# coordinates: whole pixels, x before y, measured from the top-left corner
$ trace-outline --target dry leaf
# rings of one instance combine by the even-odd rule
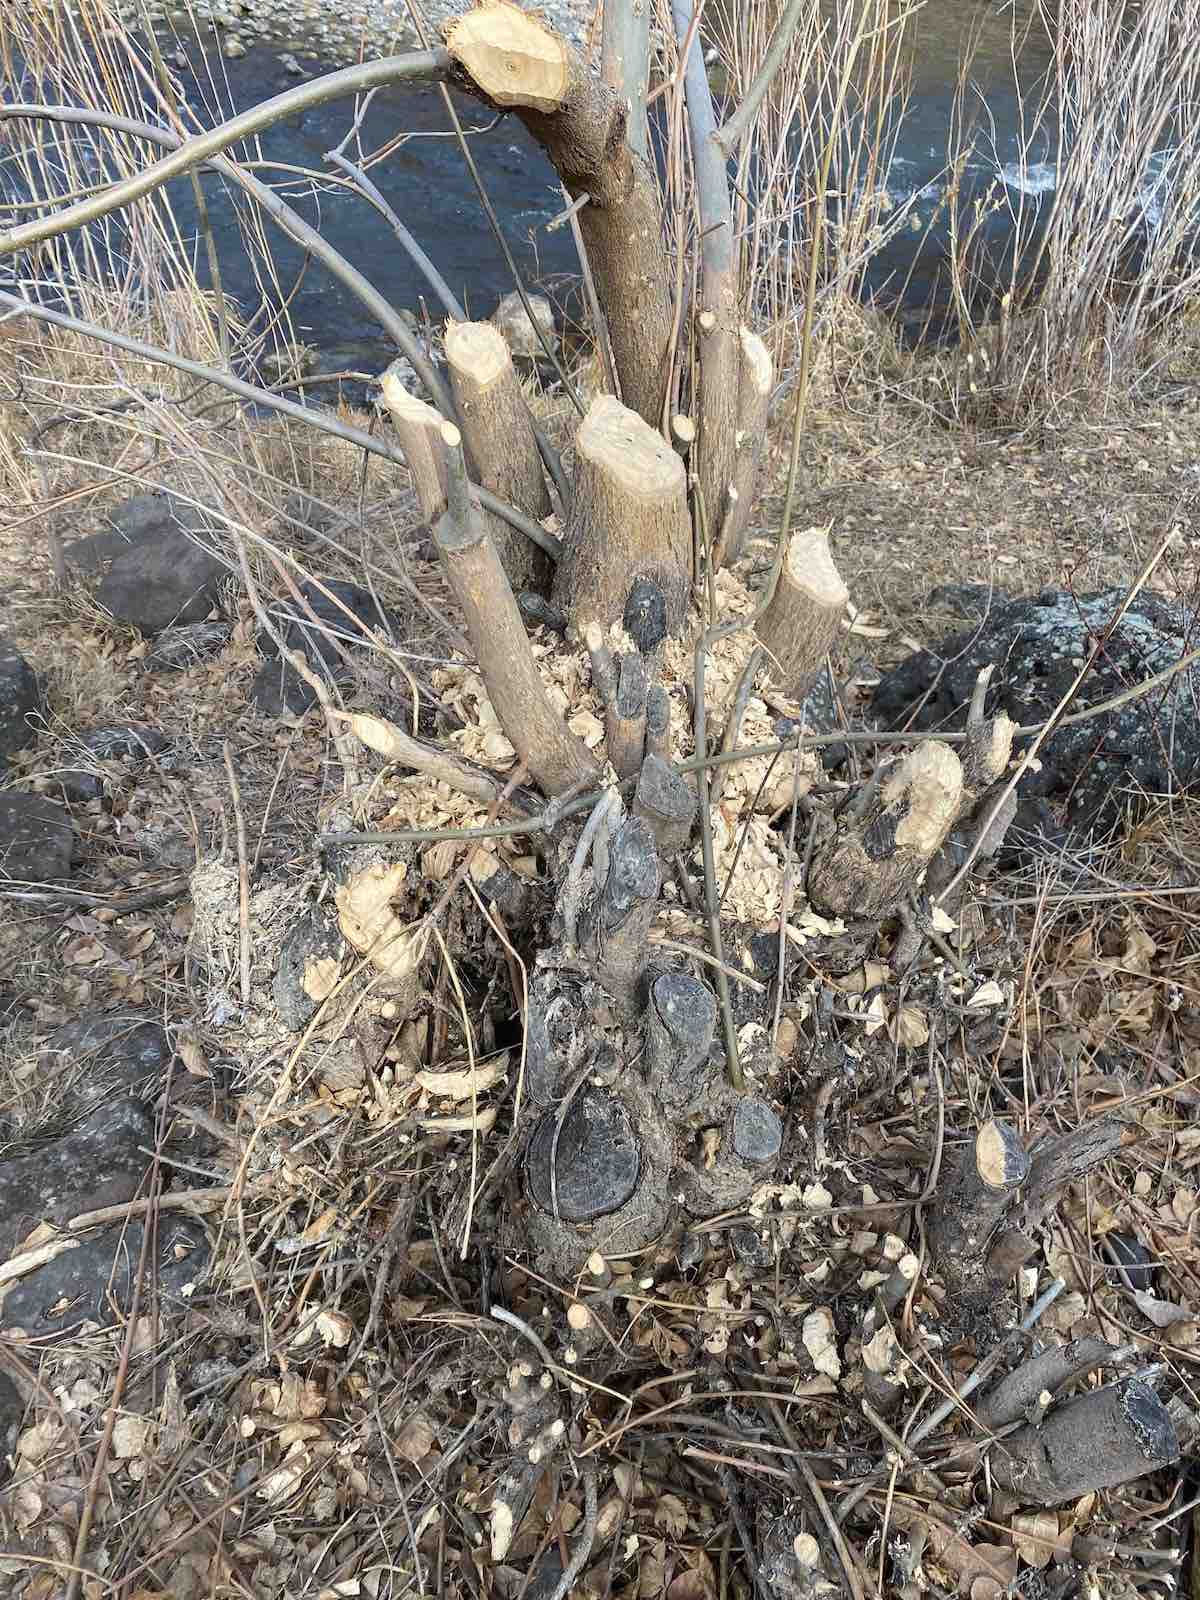
[[[688,1515],[686,1506],[677,1496],[668,1493],[659,1497],[654,1508],[654,1525],[657,1530],[674,1539],[682,1538],[688,1526]]]
[[[418,1412],[405,1422],[395,1440],[394,1445],[397,1454],[414,1465],[422,1461],[432,1450],[436,1442],[436,1431],[426,1415]]]
[[[971,996],[967,1003],[968,1008],[982,1008],[1002,1004],[1004,1000],[1004,994],[999,983],[994,980],[989,980],[981,985]]]
[[[146,1448],[146,1442],[152,1426],[150,1420],[142,1416],[130,1414],[123,1414],[117,1418],[112,1431],[112,1452],[116,1458],[127,1459],[144,1455]]]
[[[889,1034],[897,1044],[905,1048],[915,1048],[925,1045],[929,1038],[929,1029],[925,1013],[915,1006],[905,1005],[900,1008]]]
[[[1059,1540],[1059,1529],[1057,1516],[1048,1510],[1034,1513],[1014,1514],[1011,1520],[1012,1542],[1019,1556],[1030,1566],[1040,1570],[1049,1564]]]
[[[817,1371],[835,1380],[841,1377],[841,1363],[837,1348],[834,1320],[831,1312],[824,1306],[815,1309],[805,1317],[802,1329],[802,1339]]]
[[[1139,1310],[1156,1328],[1166,1329],[1177,1323],[1186,1322],[1192,1313],[1180,1305],[1157,1298],[1147,1291],[1136,1291],[1133,1296]]]

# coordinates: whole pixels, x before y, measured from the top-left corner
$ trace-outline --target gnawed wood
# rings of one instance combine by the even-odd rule
[[[382,393],[411,474],[415,491],[423,520],[431,526],[446,508],[446,481],[445,450],[441,434],[444,419],[439,411],[406,389],[394,365],[385,370],[381,378]]]
[[[568,614],[570,633],[579,638],[590,623],[605,630],[621,619],[632,586],[639,577],[652,580],[664,593],[668,629],[675,632],[682,623],[688,598],[690,538],[685,469],[679,457],[653,428],[611,396],[600,395],[593,402],[576,435],[576,470],[573,508],[555,578],[553,601]]]
[[[772,677],[791,698],[804,699],[837,634],[849,595],[833,561],[826,529],[812,528],[792,535],[773,598],[755,630],[770,659]]]

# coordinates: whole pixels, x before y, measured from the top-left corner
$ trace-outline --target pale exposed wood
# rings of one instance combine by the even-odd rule
[[[506,340],[493,324],[448,322],[445,334],[445,352],[453,391],[478,484],[539,521],[550,513],[552,506],[530,417]],[[541,592],[548,587],[552,568],[545,554],[500,518],[487,513],[488,530],[514,589]]]
[[[918,746],[865,787],[837,819],[828,835],[815,845],[807,882],[810,900],[823,911],[856,919],[885,917],[892,914],[913,889],[918,878],[944,842],[962,806],[962,769],[951,747],[932,739]]]
[[[606,706],[614,700],[618,685],[618,675],[612,650],[605,642],[603,630],[596,623],[590,623],[583,630],[585,643],[589,656],[593,686],[602,702]]]
[[[792,535],[772,602],[757,626],[757,634],[771,661],[771,677],[792,698],[804,699],[835,638],[850,594],[835,567],[826,529],[812,528]]]
[[[550,701],[535,660],[513,592],[467,480],[456,428],[444,423],[442,433],[446,454],[448,509],[434,526],[434,538],[450,586],[461,608],[484,682],[500,723],[523,764],[547,794],[557,795],[574,786],[595,784],[599,771],[583,743],[572,734]]]
[[[995,1284],[987,1263],[988,1250],[1000,1225],[1030,1171],[1030,1159],[1016,1131],[1008,1124],[994,1118],[980,1128],[973,1143],[954,1160],[928,1219],[927,1234],[933,1260],[951,1292],[980,1297],[994,1292]]]
[[[382,374],[381,385],[384,399],[409,468],[423,519],[431,526],[446,508],[445,456],[440,433],[443,417],[435,408],[411,393],[404,385],[395,369],[390,367]]]
[[[452,20],[446,32],[447,48],[486,95],[498,105],[530,108],[547,113],[560,109],[570,77],[570,63],[567,46],[536,19],[505,0],[483,0],[474,9]]]
[[[572,201],[586,194],[589,202],[575,215],[606,321],[623,401],[654,427],[662,420],[673,317],[669,288],[672,276],[663,241],[661,209],[655,176],[647,160],[634,152],[626,138],[628,109],[622,96],[590,73],[581,57],[536,18],[498,0],[490,0],[447,27],[447,48],[460,69],[462,86],[494,103],[511,105],[550,159]],[[559,61],[567,63],[565,80],[559,80]]]
[[[669,631],[679,630],[687,603],[690,535],[686,496],[686,473],[681,459],[653,428],[611,396],[601,394],[593,402],[576,435],[576,466],[574,504],[555,578],[554,601],[569,617],[569,634],[579,638],[590,622],[604,629],[622,618],[627,597],[636,579],[647,578],[659,585],[665,598]]]

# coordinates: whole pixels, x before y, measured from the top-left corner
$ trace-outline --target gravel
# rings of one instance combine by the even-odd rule
[[[155,0],[146,8],[141,0],[122,0],[117,9],[128,26],[138,27],[147,11],[151,21],[185,40],[195,38],[196,25],[215,28],[222,52],[233,59],[255,44],[273,45],[294,56],[299,53],[327,62],[352,61],[367,56],[397,53],[421,46],[404,0],[374,0],[347,6],[339,0],[194,0],[188,10]],[[578,45],[584,39],[592,11],[590,0],[550,0],[537,11],[546,21]],[[425,0],[423,9],[432,32],[437,33],[444,20],[469,8],[465,0]]]

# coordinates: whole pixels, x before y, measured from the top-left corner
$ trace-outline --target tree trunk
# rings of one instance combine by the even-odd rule
[[[467,448],[480,485],[538,520],[548,516],[552,506],[532,425],[507,343],[492,323],[448,323],[445,334],[445,354]],[[496,515],[485,514],[490,536],[514,590],[543,593],[549,588],[550,563],[545,554]]]
[[[963,1151],[939,1196],[928,1225],[930,1251],[951,1293],[973,1296],[992,1292],[992,1282],[987,1266],[987,1250],[1012,1199],[1028,1175],[1031,1161],[1014,1129],[995,1118],[981,1126],[972,1145]]]
[[[647,162],[633,152],[626,138],[628,109],[620,94],[590,74],[579,54],[536,19],[503,0],[487,0],[446,27],[447,48],[469,90],[495,104],[513,108],[546,153],[572,200],[588,196],[577,215],[601,306],[606,316],[623,402],[655,429],[662,423],[673,315],[668,288],[672,275],[662,240],[661,211],[655,178]]]
[[[555,604],[568,615],[570,635],[581,638],[589,623],[605,631],[622,617],[634,581],[644,577],[658,585],[665,599],[669,630],[678,631],[684,619],[689,591],[690,535],[686,499],[686,476],[682,461],[655,430],[611,396],[601,395],[593,402],[576,435],[576,474],[572,515],[563,539],[563,554],[557,568],[553,596]]]

